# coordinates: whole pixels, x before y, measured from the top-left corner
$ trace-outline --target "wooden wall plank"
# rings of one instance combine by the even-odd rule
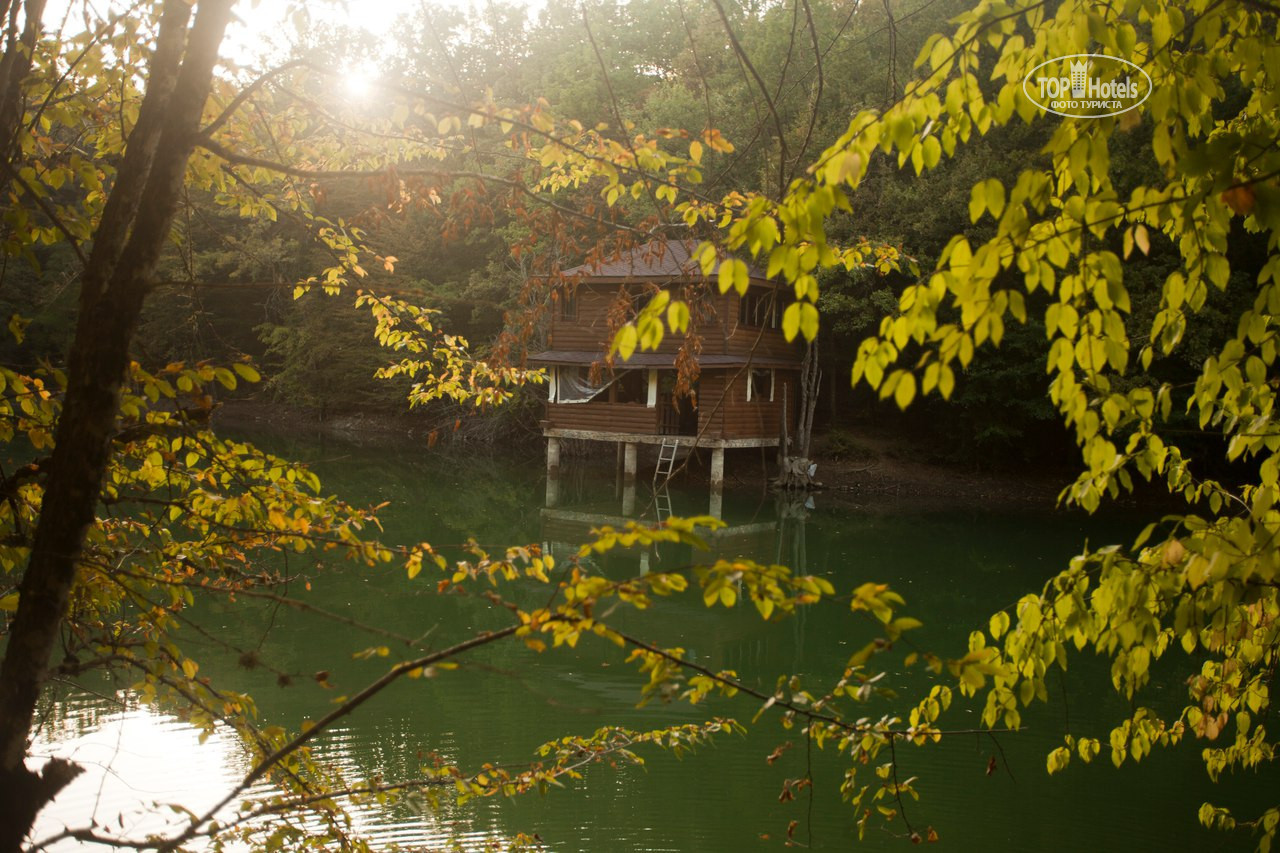
[[[652,434],[657,432],[657,409],[634,403],[589,402],[580,404],[549,404],[547,408],[547,420],[552,428],[645,433]]]

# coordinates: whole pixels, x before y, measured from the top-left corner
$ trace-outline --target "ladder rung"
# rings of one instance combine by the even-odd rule
[[[671,498],[669,493],[663,485],[655,494],[654,502],[658,521],[662,522],[671,516],[672,512]]]
[[[661,477],[669,478],[674,468],[678,447],[678,443],[664,439],[660,445],[658,459],[655,468],[654,478],[655,482]]]

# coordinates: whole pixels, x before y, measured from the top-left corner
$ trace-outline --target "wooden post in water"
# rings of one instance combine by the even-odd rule
[[[624,443],[624,462],[622,508],[623,515],[629,516],[635,513],[636,491],[637,456],[637,443]]]
[[[625,489],[623,481],[624,459],[624,444],[620,442],[616,446],[616,453],[614,473],[615,475],[615,498],[620,498],[624,493]]]

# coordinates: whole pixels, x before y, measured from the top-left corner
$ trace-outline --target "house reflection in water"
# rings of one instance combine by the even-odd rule
[[[791,496],[768,497],[763,505],[742,509],[734,504],[723,528],[702,533],[710,549],[704,551],[676,543],[616,549],[595,558],[599,568],[614,578],[713,562],[719,559],[747,558],[764,563],[782,563],[801,573],[805,572],[805,530],[808,508]],[[666,488],[640,487],[641,504],[637,513],[637,490],[634,484],[624,485],[610,498],[590,494],[600,481],[584,471],[581,478],[562,483],[560,479],[548,482],[548,502],[541,513],[541,536],[544,550],[561,560],[576,554],[582,543],[593,540],[592,530],[607,526],[623,531],[629,522],[654,525],[673,515],[672,493]],[[703,515],[701,508],[687,507],[689,495],[677,492],[674,515]],[[713,498],[713,516],[723,517],[721,502]]]

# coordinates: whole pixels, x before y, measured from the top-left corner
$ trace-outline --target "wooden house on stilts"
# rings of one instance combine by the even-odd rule
[[[713,496],[723,487],[725,449],[775,447],[795,428],[801,349],[785,340],[779,324],[790,291],[765,278],[761,270],[750,269],[746,294],[718,292],[715,269],[706,277],[692,256],[695,241],[669,240],[650,242],[616,258],[573,268],[556,288],[546,351],[530,356],[530,363],[550,370],[549,396],[542,426],[546,438],[549,477],[558,475],[560,440],[579,439],[620,445],[625,483],[635,483],[638,444],[660,445],[659,461],[674,456],[675,448],[697,447],[711,450],[711,480]],[[692,316],[688,333],[667,333],[656,351],[637,350],[629,360],[606,364],[613,332],[662,288],[691,304]],[[680,365],[692,357],[697,361],[696,381],[682,390],[679,375]]]

